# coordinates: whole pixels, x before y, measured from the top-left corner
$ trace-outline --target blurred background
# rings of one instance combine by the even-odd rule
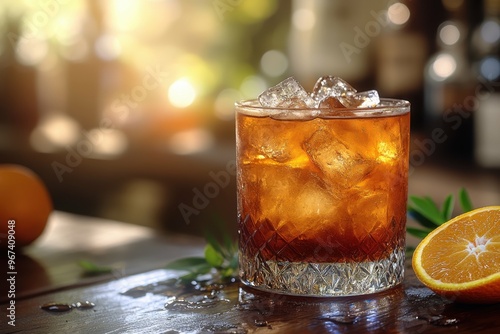
[[[58,210],[146,225],[165,231],[178,231],[197,234],[208,224],[218,219],[234,225],[236,214],[234,163],[234,101],[253,97],[292,74],[309,90],[321,75],[335,75],[344,78],[359,90],[377,89],[381,96],[408,99],[412,104],[412,133],[410,161],[410,193],[435,196],[438,201],[461,186],[468,187],[475,206],[500,204],[500,0],[437,0],[411,1],[364,0],[344,1],[210,0],[3,0],[0,4],[0,163],[24,164],[37,172],[47,185]]]

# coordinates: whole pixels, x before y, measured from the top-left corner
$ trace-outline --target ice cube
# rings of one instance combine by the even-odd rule
[[[371,91],[359,92],[353,94],[345,95],[339,97],[340,102],[347,107],[363,108],[367,108],[374,107],[378,105],[380,101],[378,93],[376,90],[369,90]]]
[[[259,203],[260,211],[258,215],[258,220],[269,220],[274,225],[274,229],[279,230],[285,238],[290,241],[310,229],[319,228],[321,224],[327,223],[335,214],[337,203],[337,199],[329,190],[322,179],[316,173],[300,168],[291,168],[287,166],[254,166],[259,184],[256,191],[259,195]]]
[[[381,226],[388,229],[388,226],[383,226],[388,224],[387,217],[387,205],[389,198],[389,190],[385,189],[380,190],[375,188],[357,188],[348,191],[345,196],[347,210],[349,214],[353,219],[354,224],[352,226],[354,233],[358,238],[358,240],[362,240],[365,236]]]
[[[300,144],[314,131],[315,125],[310,122],[286,122],[276,121],[270,118],[257,118],[249,117],[239,121],[238,128],[241,133],[240,139],[238,143],[241,151],[241,157],[244,162],[256,162],[266,164],[286,163],[290,166],[302,166],[309,163],[309,159]],[[291,110],[286,111],[291,113]],[[296,112],[301,112],[301,109]]]
[[[374,161],[366,157],[360,152],[352,149],[349,144],[327,129],[321,128],[312,135],[309,139],[305,141],[303,147],[312,162],[323,172],[323,176],[330,186],[339,191],[345,190],[354,186],[363,180],[373,169],[375,165]]]
[[[259,95],[258,99],[262,106],[267,107],[297,108],[313,108],[316,106],[316,102],[312,98],[294,77],[289,77],[275,86],[268,89]]]
[[[339,98],[339,97],[351,95],[357,92],[354,88],[341,78],[332,76],[322,76],[316,83],[313,89],[312,97],[318,104],[329,97]]]
[[[341,108],[345,108],[345,106],[340,102],[338,98],[334,97],[326,97],[326,98],[320,101],[319,104],[319,108],[325,108],[332,109]]]

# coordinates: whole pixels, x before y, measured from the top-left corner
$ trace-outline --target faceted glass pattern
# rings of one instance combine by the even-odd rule
[[[237,140],[239,241],[240,245],[240,275],[244,283],[264,290],[295,295],[328,296],[356,295],[384,290],[402,281],[403,273],[408,166],[409,126],[409,105],[384,101],[367,116],[367,108],[342,115],[324,113],[313,119],[274,119],[275,112],[271,111],[266,115],[266,108],[238,106],[236,122]]]

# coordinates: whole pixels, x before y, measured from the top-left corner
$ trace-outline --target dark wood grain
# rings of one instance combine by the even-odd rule
[[[42,239],[26,251],[26,265],[18,270],[18,279],[32,282],[32,286],[24,290],[22,295],[15,300],[16,327],[9,326],[5,320],[6,302],[0,305],[1,312],[0,333],[256,333],[497,333],[500,328],[500,304],[488,305],[462,305],[436,295],[419,282],[408,263],[404,282],[401,286],[378,294],[348,298],[302,298],[269,294],[246,288],[235,282],[222,285],[214,285],[207,282],[196,285],[175,285],[179,273],[161,269],[149,270],[160,267],[170,259],[201,253],[203,244],[196,238],[173,236],[159,236],[149,229],[114,222],[63,214],[58,214],[52,227]],[[81,256],[88,256],[93,260],[106,264],[122,261],[127,270],[118,275],[89,279],[81,276],[73,262]],[[49,312],[40,308],[44,304],[54,302],[70,305],[78,302],[91,301],[96,307],[89,309],[73,309],[67,312]],[[88,233],[111,235],[116,234],[115,239],[92,237]],[[72,224],[89,224],[84,228],[80,226],[69,232]],[[39,281],[44,271],[47,279]],[[145,271],[134,275],[133,271]],[[84,243],[85,238],[93,241]],[[60,240],[60,245],[52,244]]]
[[[167,262],[182,256],[189,256],[202,254],[204,242],[201,238],[182,235],[162,235],[150,228],[115,221],[77,215],[56,211],[51,216],[45,231],[36,242],[23,250],[16,250],[16,267],[18,274],[16,278],[16,283],[18,287],[16,295],[19,298],[72,286],[96,283],[163,267]],[[91,276],[85,276],[83,270],[78,264],[78,260],[86,260],[99,265],[114,268],[113,272],[107,275]],[[5,301],[6,295],[1,289],[0,302]]]
[[[419,283],[409,268],[403,285],[382,293],[357,298],[302,298],[273,295],[244,288],[238,283],[227,284],[223,289],[185,289],[170,286],[177,273],[165,270],[158,270],[131,276],[100,284],[47,294],[19,301],[17,308],[16,331],[30,333],[248,333],[365,333],[495,333],[500,329],[499,305],[472,306],[455,304],[436,295]],[[50,313],[39,308],[47,302],[72,303],[86,300],[95,303],[95,308],[86,310],[74,310],[64,313]]]

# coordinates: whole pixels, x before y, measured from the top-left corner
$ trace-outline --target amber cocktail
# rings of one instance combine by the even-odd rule
[[[405,235],[409,142],[409,102],[382,98],[365,107],[356,101],[353,106],[346,107],[343,98],[325,99],[315,107],[295,99],[285,106],[272,107],[264,106],[258,100],[239,102],[236,107],[238,213],[239,225],[240,277],[245,284],[261,289],[284,294],[318,296],[339,296],[365,294],[384,290],[401,282],[403,277],[405,252]],[[364,94],[353,91],[346,95]]]

